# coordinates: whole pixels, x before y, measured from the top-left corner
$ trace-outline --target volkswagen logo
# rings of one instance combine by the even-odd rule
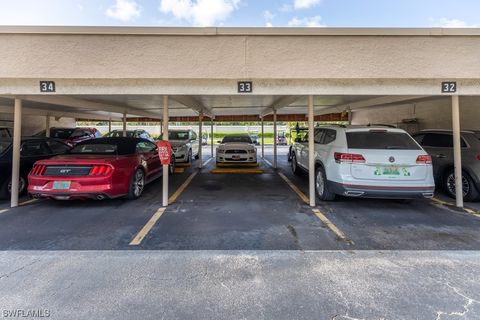
[[[395,159],[392,155],[390,158],[389,156],[389,161],[390,163],[394,163],[395,161]]]

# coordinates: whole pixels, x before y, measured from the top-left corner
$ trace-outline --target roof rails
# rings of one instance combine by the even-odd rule
[[[397,128],[397,126],[388,124],[373,124],[369,123],[368,125],[367,123],[367,127],[374,127],[372,126],[384,127],[393,128]]]

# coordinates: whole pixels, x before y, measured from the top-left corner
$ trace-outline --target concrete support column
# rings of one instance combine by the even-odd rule
[[[262,158],[266,157],[265,156],[264,150],[265,152],[264,143],[264,119],[265,118],[261,117],[261,142],[262,148],[261,150],[262,154]]]
[[[210,138],[211,142],[211,157],[213,158],[215,156],[214,153],[214,123],[212,118],[210,123],[211,129],[211,134]]]
[[[50,131],[51,125],[50,120],[51,120],[49,115],[47,115],[46,118],[46,137],[49,138],[50,136]]]
[[[163,165],[162,190],[162,206],[167,208],[168,204],[168,198],[169,190],[168,192],[169,182],[169,165]],[[164,141],[168,141],[169,137],[168,128],[169,123],[168,106],[168,96],[164,96],[163,99],[163,128],[162,137]]]
[[[203,122],[203,113],[200,113],[199,116],[199,146],[198,155],[199,161],[198,168],[201,169],[202,169],[203,164],[202,157],[202,132],[203,126],[202,128]]]
[[[313,96],[309,96],[308,99],[308,157],[309,179],[309,198],[310,206],[313,207],[316,205],[315,190],[315,169],[314,146],[314,109],[313,100],[314,102]]]
[[[347,109],[348,115],[348,124],[351,125],[352,123],[352,118],[353,114],[352,116],[352,111],[350,107]]]
[[[273,161],[273,165],[274,169],[277,169],[277,112],[274,108],[273,113],[273,131],[274,147],[273,154],[274,158]]]
[[[123,115],[123,137],[127,137],[127,121],[126,112],[124,112]]]
[[[108,124],[108,132],[111,132],[112,130],[112,123],[111,119],[109,119]]]
[[[14,127],[13,138],[12,153],[11,192],[11,208],[18,206],[19,191],[20,169],[20,156],[21,142],[22,112],[22,99],[15,99],[14,104]]]
[[[461,140],[461,132],[459,104],[459,96],[455,95],[456,96],[452,96],[452,123],[453,135],[454,157],[455,185],[456,187],[456,206],[463,209],[463,194],[462,173]]]

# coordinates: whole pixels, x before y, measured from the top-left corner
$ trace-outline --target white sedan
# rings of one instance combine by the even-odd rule
[[[245,134],[240,134],[236,135],[229,135],[224,137],[219,146],[216,150],[216,159],[217,163],[257,163],[257,152],[252,140],[249,135]]]

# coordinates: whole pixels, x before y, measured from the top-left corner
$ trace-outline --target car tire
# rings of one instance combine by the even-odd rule
[[[189,149],[186,162],[188,163],[192,163],[192,151],[193,150]]]
[[[292,149],[290,146],[287,158],[287,161],[290,162],[292,161]]]
[[[476,201],[480,200],[480,193],[477,189],[472,179],[467,172],[462,172],[462,181],[464,200],[467,201]],[[445,174],[443,182],[443,187],[447,194],[452,198],[456,199],[455,186],[455,176],[454,169],[451,169]]]
[[[321,201],[332,201],[335,199],[336,195],[328,189],[327,179],[325,171],[320,165],[315,171],[315,190],[318,197]]]
[[[145,175],[143,170],[141,169],[136,169],[132,175],[132,178],[130,183],[129,190],[128,194],[126,198],[130,200],[134,200],[140,198],[143,192],[145,185]]]
[[[298,165],[297,159],[295,153],[292,153],[292,157],[291,164],[292,172],[296,175],[300,175],[301,173],[301,171]]]
[[[11,179],[6,179],[2,184],[0,187],[0,199],[9,199],[11,196]],[[24,176],[20,176],[20,187],[19,194],[20,196],[25,194],[27,190],[27,180]]]
[[[172,161],[170,165],[169,166],[169,175],[171,175],[175,174],[176,164],[175,160],[176,159],[172,158]]]

